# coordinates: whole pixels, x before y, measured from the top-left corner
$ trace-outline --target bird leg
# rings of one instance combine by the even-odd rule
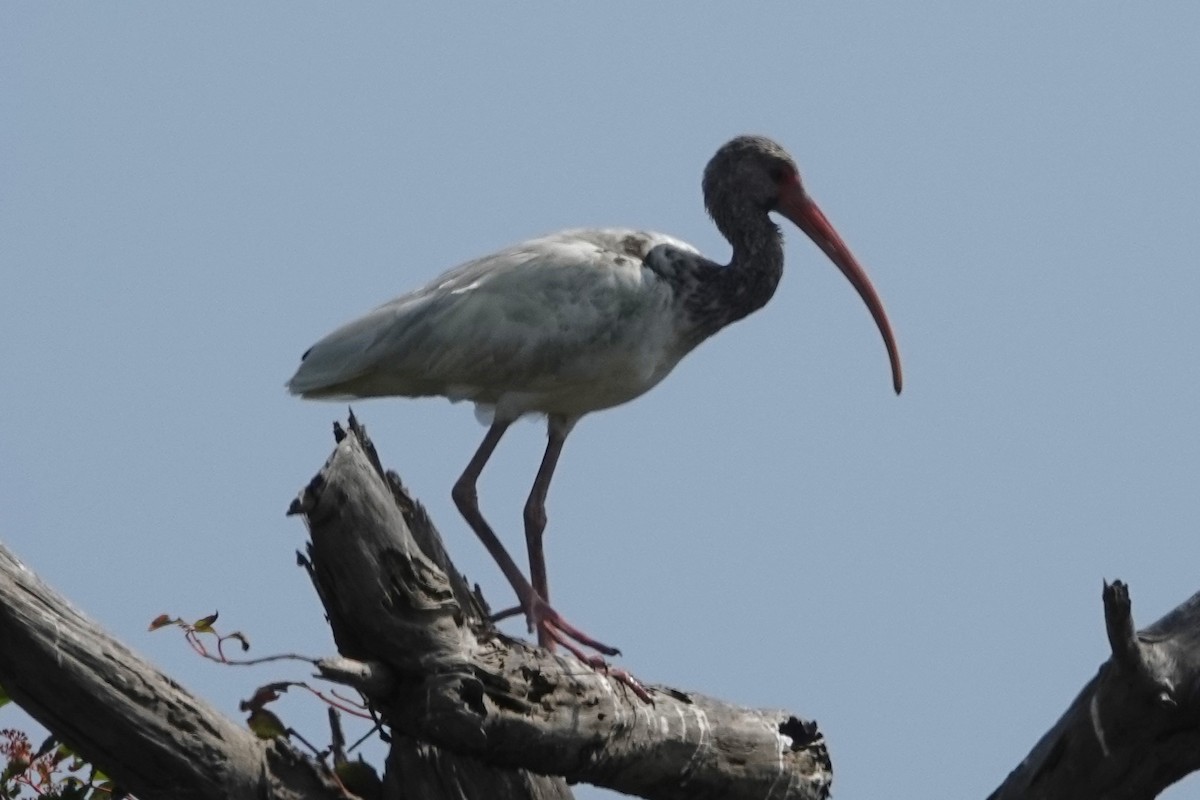
[[[560,415],[550,415],[548,419],[548,443],[538,472],[524,508],[524,521],[531,580],[534,591],[545,601],[549,603],[548,581],[543,548],[543,535],[547,522],[545,506],[550,484],[566,438],[576,421]],[[552,648],[554,643],[544,631],[539,631],[539,645]]]
[[[550,641],[562,644],[586,662],[594,665],[595,657],[587,657],[570,643],[570,639],[606,655],[618,655],[619,651],[588,636],[568,623],[535,591],[484,518],[478,507],[476,484],[479,476],[511,422],[498,420],[492,424],[475,454],[452,489],[452,497],[460,512],[492,556],[512,586],[527,617],[531,630],[537,628],[540,643],[544,633]]]
[[[578,418],[572,418],[559,415],[548,415],[548,443],[538,472],[524,509],[524,520],[532,586],[536,596],[549,603],[549,595],[543,545],[543,536],[547,521],[545,505],[549,489],[565,440]],[[585,653],[560,634],[564,622],[561,617],[547,625],[538,625],[538,645],[553,651],[555,644],[560,644],[580,661],[598,671],[606,674],[627,687],[641,700],[653,705],[653,701],[646,689],[626,670],[612,667],[600,656]],[[606,652],[605,648],[593,645],[593,649]]]

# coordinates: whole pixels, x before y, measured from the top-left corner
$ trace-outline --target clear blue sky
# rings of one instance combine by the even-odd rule
[[[646,226],[684,238],[719,260],[729,251],[702,211],[699,172],[717,145],[741,132],[768,133],[792,149],[816,198],[874,278],[896,328],[907,373],[904,396],[893,396],[879,334],[849,285],[798,232],[789,231],[785,280],[767,308],[700,347],[662,385],[633,403],[583,420],[568,443],[549,503],[548,559],[556,604],[574,623],[624,649],[622,664],[643,678],[816,718],[829,738],[838,797],[882,797],[914,783],[932,797],[984,797],[1026,753],[1107,655],[1099,598],[1102,578],[1128,580],[1138,623],[1148,624],[1200,588],[1200,455],[1199,278],[1200,226],[1200,4],[1190,3],[604,3],[539,9],[485,4],[269,4],[6,3],[0,24],[0,539],[102,624],[231,715],[254,685],[304,670],[233,671],[198,662],[175,636],[144,631],[160,611],[198,617],[219,607],[223,624],[246,631],[258,651],[332,652],[317,599],[292,557],[306,531],[282,512],[327,456],[340,406],[299,402],[282,390],[302,351],[330,328],[464,260],[546,231],[584,225]],[[449,501],[449,488],[484,433],[467,407],[432,401],[374,401],[356,406],[382,451],[436,518],[457,562],[501,606],[512,595]],[[505,540],[519,549],[521,508],[545,441],[540,423],[512,430],[481,483],[482,506]],[[290,697],[280,711],[317,740],[324,736],[321,708]]]

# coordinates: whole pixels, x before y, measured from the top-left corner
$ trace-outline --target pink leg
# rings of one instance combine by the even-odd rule
[[[548,580],[543,547],[543,536],[547,521],[545,506],[550,484],[566,438],[576,421],[552,414],[548,422],[548,442],[543,459],[524,509],[525,532],[530,569],[530,576],[534,591],[545,601],[549,602]],[[539,632],[539,645],[553,648],[552,637],[544,630]]]
[[[476,484],[479,476],[511,422],[496,421],[489,429],[477,451],[453,488],[452,496],[459,510],[495,560],[516,593],[532,629],[537,628],[540,643],[547,641],[567,645],[569,639],[606,655],[618,655],[619,651],[588,636],[565,621],[531,586],[482,515],[478,506]],[[541,579],[544,580],[544,565]]]

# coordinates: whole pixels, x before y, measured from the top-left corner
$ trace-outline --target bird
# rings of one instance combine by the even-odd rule
[[[882,303],[868,276],[804,187],[796,163],[782,146],[765,136],[741,135],[720,146],[705,168],[701,184],[706,210],[733,251],[728,264],[714,262],[680,239],[636,228],[572,229],[530,240],[450,269],[423,287],[400,296],[331,332],[306,351],[286,389],[302,398],[336,400],[381,397],[440,397],[471,402],[490,427],[450,493],[459,511],[488,550],[515,591],[522,612],[544,648],[560,644],[588,664],[604,664],[603,657],[582,652],[581,646],[609,657],[620,653],[569,624],[551,605],[543,545],[548,491],[567,437],[584,415],[626,403],[653,388],[691,351],[715,333],[765,306],[777,289],[784,265],[783,232],[770,216],[776,213],[803,231],[843,273],[865,303],[885,342],[895,393],[902,390],[901,357]],[[511,423],[527,414],[546,417],[548,441],[523,512],[530,578],[525,577],[479,509],[476,486],[481,473]]]

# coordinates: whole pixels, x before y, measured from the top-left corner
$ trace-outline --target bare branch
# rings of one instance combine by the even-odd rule
[[[1103,596],[1107,634],[1113,654],[1074,701],[1063,716],[991,796],[990,800],[1130,800],[1156,797],[1163,789],[1200,767],[1200,592],[1145,630],[1135,633],[1128,588],[1119,581],[1104,585]]]
[[[335,784],[313,763],[282,741],[264,742],[193,695],[119,643],[21,564],[4,546],[0,544],[0,682],[20,706],[63,741],[127,789],[145,800],[176,798],[207,800],[273,798],[340,798]]]
[[[305,514],[312,536],[308,564],[344,656],[388,665],[397,681],[392,693],[373,698],[393,731],[443,748],[436,760],[448,759],[447,751],[471,756],[496,767],[562,776],[571,782],[583,781],[648,798],[816,798],[827,796],[832,771],[822,738],[814,724],[784,712],[743,709],[709,698],[664,687],[651,687],[653,705],[643,702],[615,681],[574,660],[502,636],[483,618],[480,604],[462,605],[463,592],[452,587],[453,571],[428,520],[395,481],[386,481],[362,430],[354,420],[324,468],[291,508]],[[413,522],[423,527],[419,537],[412,532]]]
[[[306,555],[299,556],[327,610],[341,657],[314,661],[323,678],[352,686],[369,699],[392,744],[382,785],[372,784],[371,795],[429,800],[569,800],[569,782],[587,782],[655,800],[730,798],[802,800],[828,797],[832,771],[823,737],[814,723],[782,711],[748,709],[663,686],[649,686],[649,704],[607,674],[496,632],[482,597],[457,573],[426,513],[383,466],[353,416],[330,459],[289,510],[304,515],[312,536]],[[114,640],[35,576],[0,545],[0,686],[54,734],[144,800],[159,798],[333,798],[346,796],[323,767],[282,741],[265,742],[221,715]],[[1119,581],[1103,587],[1106,634],[1113,654],[1058,721],[992,795],[990,800],[1147,800],[1200,766],[1200,592],[1140,633],[1135,627],[1128,588]]]

